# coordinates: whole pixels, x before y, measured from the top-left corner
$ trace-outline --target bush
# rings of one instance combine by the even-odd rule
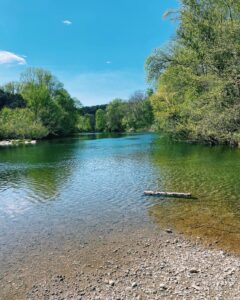
[[[43,126],[41,122],[34,119],[34,114],[28,109],[22,109],[18,108],[14,109],[4,108],[0,113],[0,139],[23,139],[30,138],[39,139],[44,137],[48,135],[48,130]]]

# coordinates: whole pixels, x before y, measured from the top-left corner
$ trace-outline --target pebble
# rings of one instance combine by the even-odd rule
[[[193,274],[199,273],[199,271],[197,269],[193,268],[192,269],[191,268],[189,272]]]
[[[171,235],[166,236],[165,231],[150,238],[151,234],[146,237],[132,235],[130,239],[128,233],[118,241],[117,237],[114,243],[106,243],[102,247],[91,249],[92,253],[87,249],[82,249],[79,265],[75,264],[77,277],[62,275],[56,275],[52,279],[43,277],[43,282],[36,282],[26,296],[20,299],[39,300],[45,299],[58,300],[78,299],[85,300],[135,300],[182,299],[210,300],[215,299],[238,300],[240,293],[240,258],[231,254],[224,254],[219,250],[206,248],[202,245],[187,241],[182,237]],[[84,269],[83,264],[90,264],[95,267]],[[97,258],[99,263],[96,267],[93,263]],[[13,281],[10,274],[7,279]]]
[[[115,281],[111,280],[110,279],[109,284],[110,286],[114,286],[115,285]]]
[[[132,288],[133,288],[137,287],[137,283],[135,282],[132,283]]]
[[[165,284],[160,284],[160,290],[163,290],[161,291],[166,290],[167,290],[167,286],[166,288]]]

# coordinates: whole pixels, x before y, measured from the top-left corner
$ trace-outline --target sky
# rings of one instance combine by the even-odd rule
[[[156,48],[166,45],[175,36],[176,24],[168,19],[163,18],[164,12],[169,9],[174,9],[178,7],[178,0],[31,0],[0,0],[0,85],[9,81],[18,80],[20,73],[29,67],[40,67],[51,71],[63,84],[73,97],[77,97],[84,105],[94,105],[107,103],[115,98],[127,99],[137,90],[143,90],[147,88],[144,69],[144,63],[148,55]]]

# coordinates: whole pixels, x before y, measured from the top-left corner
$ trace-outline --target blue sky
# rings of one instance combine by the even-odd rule
[[[176,24],[162,18],[163,13],[170,8],[178,7],[178,0],[65,0],[0,0],[0,84],[18,79],[19,73],[28,67],[39,67],[48,69],[62,81],[72,96],[76,97],[85,105],[92,105],[106,103],[117,97],[126,99],[136,90],[140,90],[146,88],[144,68],[144,61],[154,48],[164,45],[175,35]]]

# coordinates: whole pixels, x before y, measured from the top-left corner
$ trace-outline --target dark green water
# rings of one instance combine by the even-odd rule
[[[58,140],[40,142],[36,145],[4,148],[0,148],[0,245],[2,258],[23,251],[27,245],[33,247],[56,244],[60,247],[67,239],[86,239],[92,235],[116,230],[128,226],[147,226],[148,223],[155,222],[161,226],[171,227],[188,235],[202,237],[207,241],[215,242],[224,248],[240,251],[240,150],[221,147],[211,147],[183,144],[170,144],[153,134],[137,135],[106,138],[94,135]],[[143,191],[147,189],[183,192],[191,192],[197,199],[192,200],[151,198],[143,196]]]

